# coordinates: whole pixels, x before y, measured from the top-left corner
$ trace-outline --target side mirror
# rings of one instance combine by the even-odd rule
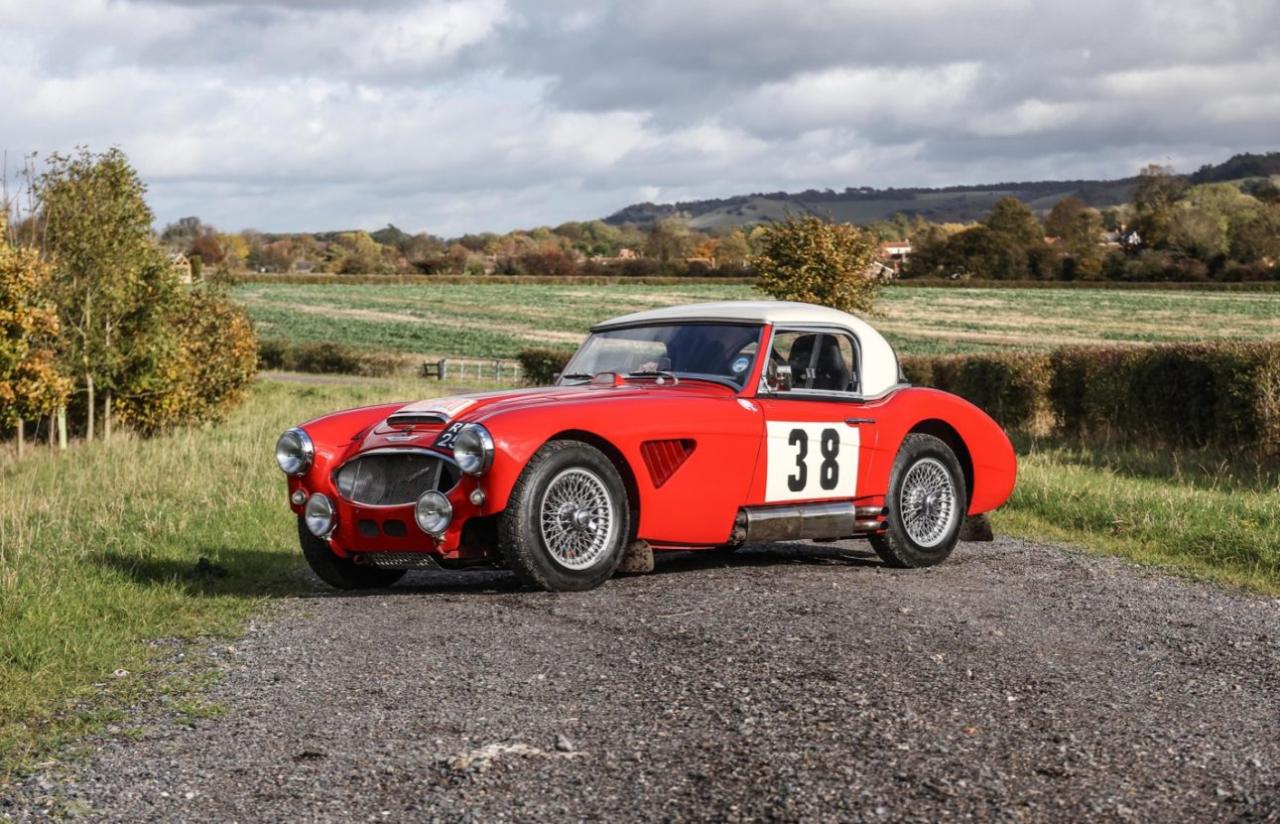
[[[790,391],[793,387],[793,378],[792,367],[788,364],[776,364],[771,361],[766,376],[766,384],[769,391],[778,392]]]

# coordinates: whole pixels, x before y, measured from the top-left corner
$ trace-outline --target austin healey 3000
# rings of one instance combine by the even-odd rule
[[[887,565],[929,567],[949,557],[966,521],[1005,503],[1015,483],[1016,459],[1008,438],[990,417],[960,397],[906,384],[894,349],[867,322],[839,311],[805,304],[765,301],[684,305],[627,315],[596,325],[553,385],[352,409],[317,418],[282,434],[276,448],[305,557],[320,579],[338,588],[383,587],[415,567],[506,566],[529,584],[552,590],[590,589],[608,579],[626,556],[628,567],[651,567],[653,550],[724,550],[756,542],[865,538]]]

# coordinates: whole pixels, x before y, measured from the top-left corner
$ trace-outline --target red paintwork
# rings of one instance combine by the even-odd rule
[[[727,542],[739,507],[765,503],[766,451],[763,447],[766,419],[844,424],[846,418],[872,419],[873,424],[859,424],[858,504],[882,504],[894,458],[903,438],[916,427],[941,421],[961,437],[973,461],[970,515],[1000,507],[1011,493],[1017,472],[1014,451],[1003,431],[981,410],[958,397],[930,389],[903,387],[881,398],[861,402],[755,398],[761,362],[756,364],[744,390],[736,392],[724,385],[687,379],[674,386],[647,381],[603,381],[582,385],[508,391],[465,396],[475,402],[453,420],[485,424],[497,448],[491,469],[478,479],[466,475],[450,495],[455,518],[441,542],[423,534],[414,523],[412,506],[376,508],[354,506],[339,497],[330,477],[339,466],[362,451],[385,446],[431,448],[444,424],[417,425],[408,439],[382,421],[405,404],[389,404],[335,413],[301,425],[316,445],[315,463],[305,477],[289,479],[289,490],[323,491],[338,505],[338,524],[330,543],[340,556],[355,551],[421,551],[456,560],[484,556],[484,548],[462,546],[461,531],[469,518],[498,514],[506,507],[509,492],[534,452],[555,438],[582,438],[610,450],[635,490],[637,536],[658,547],[714,546]],[[361,538],[354,527],[361,517],[401,519],[407,527],[405,537]],[[467,496],[479,486],[487,497],[480,507],[473,506]],[[681,462],[679,441],[693,441],[693,447]],[[675,441],[656,450],[645,443]]]

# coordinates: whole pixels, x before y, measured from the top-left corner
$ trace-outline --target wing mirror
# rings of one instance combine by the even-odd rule
[[[776,392],[783,392],[790,391],[793,387],[793,376],[792,367],[788,364],[778,364],[770,361],[766,376],[766,385],[769,391]]]

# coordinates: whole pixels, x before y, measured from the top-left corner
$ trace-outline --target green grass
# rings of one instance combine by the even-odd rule
[[[995,515],[996,531],[1038,540],[1072,542],[1097,552],[1119,555],[1135,562],[1163,566],[1200,577],[1272,594],[1280,594],[1280,469],[1276,462],[1254,455],[1223,455],[1212,451],[1190,452],[1157,451],[1130,446],[1091,446],[1040,443],[1021,445],[1018,483],[1010,503]]]
[[[247,304],[262,336],[299,341],[334,341],[366,349],[433,357],[511,358],[522,348],[535,344],[573,348],[592,323],[623,313],[659,306],[698,301],[760,298],[750,284],[634,285],[520,284],[362,285],[252,283],[236,287],[235,294]],[[962,288],[924,289],[891,287],[882,294],[881,317],[872,320],[903,354],[928,354],[1012,348],[1043,349],[1065,344],[1280,339],[1280,293],[1133,290],[1083,290]]]
[[[379,401],[429,396],[453,389],[428,382],[386,380],[305,384],[262,381],[228,423],[144,441],[122,436],[111,444],[78,445],[64,455],[38,449],[19,462],[7,454],[0,469],[0,780],[49,753],[51,748],[106,723],[127,722],[124,708],[142,701],[158,702],[192,724],[222,711],[200,697],[209,680],[199,670],[203,646],[238,635],[247,617],[261,611],[270,597],[305,589],[292,520],[285,507],[284,486],[271,458],[271,446],[281,429],[319,413]],[[1201,453],[1155,453],[1134,448],[1024,442],[1019,483],[1011,503],[996,515],[996,531],[1043,540],[1058,540],[1262,591],[1280,594],[1279,471],[1258,459]],[[201,556],[228,571],[225,577],[200,577],[191,573]],[[174,651],[187,651],[185,662],[175,662]]]
[[[78,444],[63,455],[38,448],[18,462],[7,452],[0,463],[0,780],[66,738],[120,718],[120,708],[160,692],[179,696],[200,689],[189,682],[189,668],[170,666],[173,653],[196,641],[187,658],[196,658],[200,639],[233,637],[267,597],[307,586],[300,576],[295,529],[284,498],[284,485],[270,449],[282,429],[325,411],[379,401],[429,396],[443,391],[437,384],[385,382],[367,386],[303,385],[263,382],[226,424],[149,440],[118,436],[112,443]],[[226,570],[226,577],[197,575],[193,570],[202,556]],[[198,715],[196,702],[177,707],[187,715]]]

